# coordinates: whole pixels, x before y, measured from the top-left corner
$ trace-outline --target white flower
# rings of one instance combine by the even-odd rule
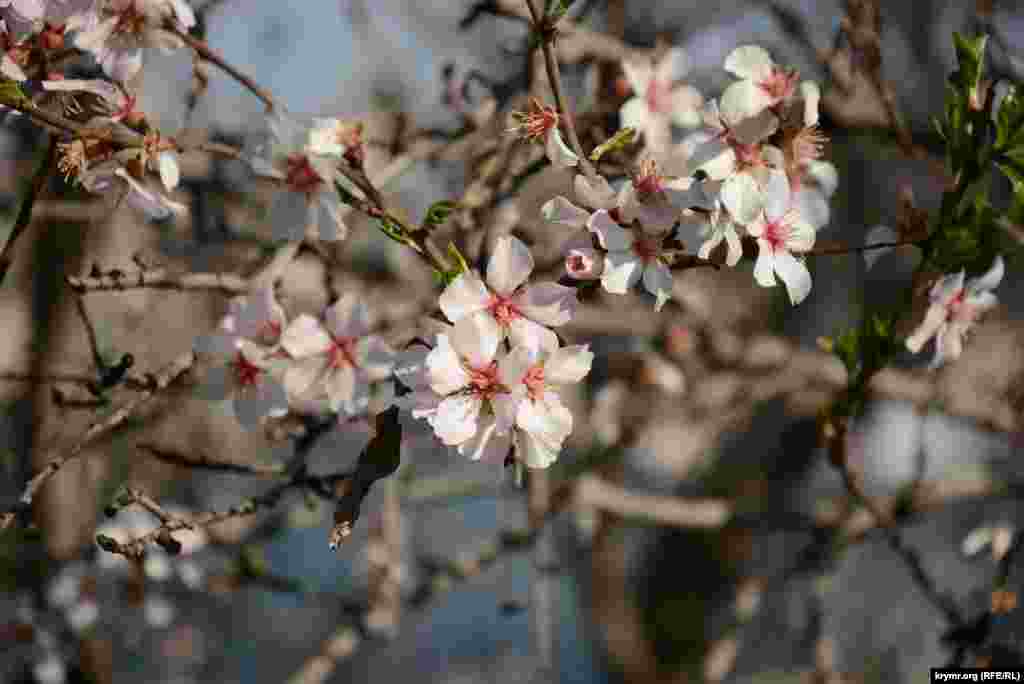
[[[511,352],[505,365],[505,378],[517,399],[514,439],[517,459],[530,468],[546,468],[556,460],[565,439],[572,433],[573,415],[562,402],[559,392],[567,386],[581,382],[591,369],[593,354],[586,345],[549,349],[516,348]]]
[[[621,107],[620,116],[622,126],[635,128],[643,133],[646,147],[653,150],[662,150],[671,142],[671,123],[685,127],[696,127],[700,121],[699,110],[703,102],[701,94],[695,89],[686,85],[673,86],[675,82],[682,78],[689,69],[687,54],[681,48],[671,48],[657,64],[652,65],[648,62],[625,61],[622,66],[635,95]]]
[[[115,80],[124,82],[132,78],[142,66],[143,48],[155,47],[168,51],[182,47],[183,41],[165,28],[165,23],[170,20],[179,30],[186,31],[195,25],[195,15],[185,0],[98,0],[91,10],[72,15],[68,20],[68,29],[78,31],[76,45],[81,49],[92,53],[107,75]]]
[[[664,232],[648,233],[643,223],[638,230],[626,230],[617,223],[605,209],[593,213],[588,225],[589,229],[597,235],[601,246],[608,251],[601,280],[603,288],[610,293],[624,294],[642,278],[645,289],[656,297],[655,309],[659,311],[671,296],[673,283],[670,270],[662,258],[662,244],[666,236]]]
[[[757,239],[759,251],[754,270],[755,279],[761,286],[772,287],[776,285],[776,275],[785,284],[791,302],[795,305],[803,301],[810,292],[812,285],[811,276],[803,261],[794,256],[791,252],[804,252],[812,249],[815,239],[815,228],[800,215],[799,211],[793,204],[789,181],[782,171],[771,172],[765,194],[765,205],[760,217],[747,226],[748,233]]]
[[[484,325],[489,325],[500,340],[507,334],[513,346],[544,346],[557,339],[554,333],[545,326],[557,327],[565,324],[571,319],[577,303],[575,290],[552,282],[524,285],[534,267],[533,257],[526,245],[513,236],[498,237],[487,268],[486,284],[476,272],[465,272],[453,281],[440,296],[439,306],[453,324],[476,312],[485,312]]]
[[[325,153],[334,150],[325,146],[318,136],[316,150],[310,147],[311,124],[300,122],[284,112],[276,112],[267,118],[270,140],[268,145],[248,160],[257,174],[278,180],[283,186],[272,205],[269,219],[276,238],[284,240],[298,240],[306,236],[307,232],[319,225],[319,237],[324,240],[344,240],[348,233],[342,215],[342,204],[334,184],[340,177],[334,158]]]
[[[349,123],[337,118],[315,118],[308,134],[308,144],[307,149],[313,154],[341,159],[350,150],[362,144],[362,133],[363,127],[361,123]]]
[[[932,368],[940,366],[947,360],[956,360],[962,352],[964,338],[983,313],[995,307],[998,301],[992,291],[1001,283],[1005,267],[1002,257],[997,255],[989,271],[977,278],[971,279],[964,283],[965,271],[943,276],[930,290],[930,306],[921,325],[906,340],[906,348],[916,354],[931,337],[936,337],[935,355],[931,364]]]
[[[392,372],[394,351],[378,337],[369,333],[368,312],[364,304],[351,294],[341,298],[327,310],[323,322],[311,316],[303,314],[295,318],[282,333],[281,346],[294,360],[284,372],[284,384],[293,405],[302,404],[309,408],[344,412],[354,415],[369,398],[370,383],[388,377]]]
[[[698,250],[698,256],[702,259],[708,260],[712,251],[724,240],[727,245],[727,253],[726,264],[732,268],[740,261],[743,252],[740,237],[736,229],[736,224],[725,209],[718,205],[714,210],[708,213],[700,212],[690,212],[688,216],[688,223],[697,222],[700,227],[700,234],[704,239]],[[681,234],[678,239],[685,244],[687,242]],[[682,233],[685,225],[680,225],[678,233]]]
[[[772,168],[783,168],[785,161],[782,151],[775,147],[761,142],[777,131],[778,121],[770,112],[746,120],[735,126],[726,123],[713,100],[704,110],[705,129],[687,137],[682,144],[686,155],[690,157],[690,165],[713,181],[721,181],[717,197],[737,222],[745,226],[756,218],[763,207],[764,199],[762,189]]]
[[[725,90],[721,98],[721,108],[724,119],[732,126],[746,119],[757,116],[766,110],[795,95],[797,88],[798,73],[783,69],[774,63],[769,53],[759,46],[749,45],[735,48],[725,60],[725,69],[740,79]],[[808,103],[807,116],[810,125],[817,123],[817,105],[816,86],[812,84],[803,90],[804,98]]]
[[[180,215],[189,211],[185,205],[171,200],[158,192],[151,190],[143,183],[135,178],[116,160],[110,160],[80,173],[78,177],[81,184],[87,191],[97,194],[102,194],[118,187],[126,189],[125,201],[131,206],[154,220],[164,220],[176,214]]]
[[[512,116],[517,124],[507,130],[511,133],[515,133],[532,142],[539,142],[544,144],[547,156],[553,165],[560,168],[567,168],[576,166],[579,162],[578,156],[568,146],[564,141],[559,130],[559,114],[554,107],[542,104],[537,98],[533,98],[529,112],[513,112]]]
[[[516,397],[507,389],[514,383],[516,367],[509,364],[511,357],[499,358],[500,335],[485,313],[479,311],[461,318],[447,333],[437,334],[437,344],[424,360],[425,382],[436,397],[421,397],[421,404],[412,411],[415,418],[425,418],[445,445],[458,447],[460,453],[474,460],[502,462],[512,443],[510,432],[515,422]]]

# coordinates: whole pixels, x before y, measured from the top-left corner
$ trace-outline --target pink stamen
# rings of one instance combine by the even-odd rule
[[[252,363],[239,351],[232,363],[234,369],[237,384],[242,387],[253,386],[258,382],[259,378],[262,373],[262,369]]]
[[[648,109],[654,113],[667,113],[670,111],[669,90],[670,92],[669,84],[652,78],[646,90],[645,98]]]
[[[468,369],[470,377],[470,391],[484,399],[490,399],[497,393],[507,392],[507,390],[500,382],[498,375],[498,369],[497,362],[493,361],[487,366],[475,369],[471,368]]]
[[[783,100],[789,97],[794,93],[798,76],[797,72],[793,72],[788,74],[783,70],[778,68],[774,68],[770,76],[758,83],[758,86],[776,102]]]
[[[531,400],[536,401],[544,394],[544,369],[543,365],[538,364],[529,369],[523,378],[523,382],[527,388],[527,393]]]
[[[351,338],[333,338],[331,347],[329,352],[330,364],[333,368],[340,368],[347,365],[354,369],[359,367],[356,355],[356,347],[358,339],[349,337]]]
[[[505,298],[498,295],[492,295],[487,305],[486,309],[502,326],[506,326],[510,325],[512,321],[522,316],[522,314],[513,302],[511,298]]]
[[[767,223],[762,234],[762,238],[769,243],[773,251],[785,248],[785,244],[789,237],[790,232],[790,228],[786,221],[786,217]]]
[[[306,193],[308,195],[317,191],[323,183],[323,180],[310,163],[306,155],[298,154],[287,158],[286,183],[293,191]]]

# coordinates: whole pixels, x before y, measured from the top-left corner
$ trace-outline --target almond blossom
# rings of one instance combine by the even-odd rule
[[[124,197],[128,205],[141,212],[151,219],[159,221],[167,219],[174,215],[183,215],[189,210],[185,205],[171,200],[160,193],[149,188],[141,181],[136,178],[115,158],[78,173],[78,179],[84,189],[95,194],[105,194],[112,191],[124,193]]]
[[[107,110],[107,115],[95,118],[89,122],[93,125],[106,122],[124,122],[131,125],[137,124],[144,118],[144,114],[136,108],[137,100],[136,96],[128,94],[120,85],[101,79],[55,79],[42,81],[42,86],[46,91],[69,92],[82,92],[91,94],[99,98],[100,106]]]
[[[669,234],[664,231],[648,231],[644,223],[637,229],[626,230],[615,221],[607,210],[599,210],[591,216],[588,226],[597,236],[602,247],[607,250],[601,284],[606,291],[616,294],[624,294],[642,279],[645,289],[656,297],[655,310],[659,311],[671,296],[673,284],[671,273],[663,257],[663,241]]]
[[[508,133],[516,133],[528,141],[541,143],[545,146],[546,155],[553,165],[560,168],[574,167],[579,163],[579,159],[575,152],[566,144],[559,130],[560,117],[558,111],[550,105],[543,105],[538,98],[532,98],[529,112],[513,112],[512,117],[516,121],[516,125],[508,129]]]
[[[817,106],[820,94],[816,83],[806,81],[798,85],[799,76],[797,72],[785,69],[775,64],[767,50],[757,45],[738,46],[727,56],[724,68],[741,80],[730,85],[722,94],[721,103],[723,118],[732,126],[744,120],[760,115],[767,110],[799,96],[807,126],[817,124]]]
[[[688,240],[684,239],[683,231],[691,228],[695,223],[698,227],[699,235],[704,239],[697,251],[699,258],[708,260],[713,250],[724,241],[727,246],[726,264],[732,268],[741,260],[743,252],[742,245],[735,221],[721,205],[716,205],[715,209],[709,212],[688,212],[678,230],[680,242],[687,244]]]
[[[528,248],[517,238],[508,235],[498,238],[487,268],[486,282],[475,272],[465,272],[455,279],[440,296],[439,305],[448,320],[455,323],[476,312],[485,312],[482,324],[492,327],[492,334],[501,339],[507,335],[512,345],[535,347],[557,344],[557,336],[546,326],[555,327],[563,325],[571,319],[577,303],[575,289],[551,282],[525,285],[534,267],[534,259]]]
[[[183,41],[164,27],[169,20],[180,31],[189,31],[196,23],[195,14],[185,0],[97,0],[90,10],[72,15],[67,22],[68,30],[78,31],[76,45],[81,49],[92,53],[107,75],[118,81],[125,82],[134,77],[142,66],[143,48],[156,47],[166,52],[183,47]]]
[[[280,379],[286,365],[278,347],[285,324],[285,315],[275,298],[272,288],[268,286],[233,300],[229,314],[222,319],[215,334],[198,337],[195,344],[196,351],[212,357],[220,363],[209,371],[201,388],[202,395],[206,398],[216,400],[232,398],[236,416],[245,427],[254,427],[262,417],[269,415],[284,415],[288,408],[287,396]]]
[[[270,137],[269,143],[249,158],[250,165],[256,174],[277,180],[283,186],[272,205],[269,218],[276,238],[284,240],[296,240],[305,237],[307,232],[318,226],[321,240],[344,240],[348,233],[342,215],[342,204],[334,184],[339,177],[335,160],[325,154],[326,150],[310,148],[310,137],[314,124],[301,122],[286,113],[274,113],[267,118]]]
[[[757,239],[759,252],[754,269],[755,280],[763,287],[772,287],[776,285],[776,276],[783,281],[791,302],[795,305],[803,301],[809,293],[812,286],[811,275],[803,261],[792,254],[808,251],[812,248],[815,240],[815,228],[802,217],[794,204],[789,182],[785,174],[779,170],[771,173],[765,193],[765,204],[761,216],[747,226],[748,233]]]
[[[947,360],[956,360],[962,352],[964,339],[981,316],[996,306],[998,300],[992,292],[1001,282],[1005,268],[1002,257],[997,255],[990,269],[979,277],[964,282],[965,274],[964,270],[942,277],[932,288],[929,294],[930,305],[921,324],[906,340],[907,349],[916,354],[931,337],[936,339],[935,354],[931,363],[931,368],[937,368]]]
[[[699,110],[704,100],[697,90],[687,85],[673,85],[689,71],[689,60],[684,50],[672,47],[655,65],[649,62],[627,60],[621,65],[635,94],[619,109],[622,127],[632,127],[643,133],[646,148],[657,151],[666,148],[671,141],[671,124],[687,127],[696,127],[700,122]]]
[[[0,50],[2,54],[0,58],[0,73],[3,77],[20,83],[26,81],[28,77],[24,70],[30,55],[30,46],[23,42],[19,43],[8,31],[6,21],[0,19]]]
[[[514,396],[518,397],[513,441],[517,459],[530,468],[546,468],[556,460],[566,438],[571,434],[573,427],[573,414],[564,404],[559,393],[569,386],[580,382],[589,373],[594,356],[586,344],[565,347],[540,349],[516,348],[510,354],[504,368],[504,376]]]
[[[386,379],[392,372],[394,351],[377,336],[371,335],[367,307],[350,293],[341,298],[326,310],[323,322],[307,314],[298,315],[281,334],[281,346],[293,360],[282,375],[292,405],[317,412],[342,411],[354,415],[369,398],[371,382]]]

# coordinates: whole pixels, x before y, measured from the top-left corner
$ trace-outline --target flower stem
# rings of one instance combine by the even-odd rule
[[[203,59],[215,65],[245,87],[265,104],[268,113],[273,112],[277,106],[273,97],[266,89],[260,86],[251,78],[226,61],[224,57],[209,46],[206,42],[191,35],[172,24],[168,24],[167,30],[181,39]]]

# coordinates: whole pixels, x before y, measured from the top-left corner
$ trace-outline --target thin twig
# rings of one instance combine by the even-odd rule
[[[214,50],[205,42],[181,30],[174,23],[169,23],[165,28],[170,32],[181,39],[203,59],[215,65],[233,78],[265,103],[268,114],[273,112],[277,106],[273,97],[266,89],[261,87],[251,78],[229,63],[221,54]]]
[[[193,272],[175,273],[163,268],[155,268],[128,273],[115,269],[97,275],[81,276],[66,276],[66,282],[70,287],[80,293],[91,291],[119,291],[137,289],[204,290],[219,290],[229,294],[243,294],[249,290],[249,284],[246,279],[233,273],[209,273]]]
[[[138,443],[136,447],[153,457],[163,462],[186,467],[241,474],[259,477],[281,477],[285,475],[285,469],[279,465],[245,464],[214,459],[203,453],[195,454],[191,452],[179,452],[149,443]]]
[[[859,246],[849,247],[812,249],[802,254],[813,256],[832,255],[838,255],[863,252],[877,249],[894,248],[898,247],[918,244],[921,240],[904,240],[900,241],[873,243]]]

